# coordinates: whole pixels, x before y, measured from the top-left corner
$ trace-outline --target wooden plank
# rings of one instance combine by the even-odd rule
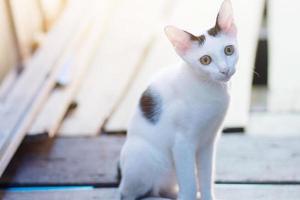
[[[64,65],[68,68],[63,71],[63,78],[61,75],[56,82],[60,81],[59,79],[71,79],[69,80],[62,80],[60,82],[70,81],[62,87],[57,87],[51,94],[42,110],[39,114],[29,133],[34,134],[42,133],[46,132],[52,136],[55,134],[60,124],[63,119],[68,108],[71,103],[82,80],[86,73],[87,69],[91,64],[91,62],[94,58],[96,52],[99,47],[108,19],[112,12],[115,2],[113,1],[98,1],[100,0],[92,2],[95,4],[91,7],[94,9],[90,11],[91,15],[89,19],[91,26],[91,30],[88,36],[86,36],[81,47],[76,47],[78,48],[71,47],[72,53],[68,52],[66,56],[61,61],[58,65]]]
[[[293,112],[300,111],[300,86],[298,78],[300,62],[298,58],[299,55],[297,45],[291,45],[300,43],[299,35],[300,33],[300,29],[295,27],[293,22],[300,17],[299,9],[300,5],[300,2],[295,0],[291,1],[278,0],[268,2],[268,11],[269,55],[269,59],[270,63],[268,67],[270,72],[269,85],[270,92],[268,102],[268,110],[275,112],[287,112],[291,111]],[[288,37],[286,37],[286,30],[291,30]],[[285,40],[281,40],[284,36]]]
[[[106,186],[114,186],[118,185],[117,174],[117,162],[121,147],[124,141],[124,137],[120,136],[112,136],[102,135],[98,137],[85,137],[48,139],[26,140],[25,141],[12,161],[0,181],[1,185],[29,186],[40,185],[83,185]],[[241,135],[226,135],[221,138],[217,154],[216,179],[217,183],[295,183],[300,184],[300,172],[298,168],[300,161],[300,154],[299,137],[285,138],[254,137]]]
[[[286,138],[257,137],[253,136],[241,136],[228,135],[221,138],[217,156],[217,172],[216,177],[218,182],[234,182],[271,183],[293,182],[300,183],[300,173],[295,166],[298,166],[300,161],[300,147],[299,145],[300,139],[299,135],[294,137]]]
[[[59,132],[65,135],[71,135],[76,133],[93,135],[99,133],[102,125],[118,103],[120,98],[123,96],[135,72],[143,60],[143,56],[147,51],[148,46],[151,42],[151,38],[155,26],[163,13],[167,0],[142,1],[138,0],[120,0],[116,9],[116,14],[112,19],[106,35],[103,39],[103,43],[89,72],[83,83],[76,100],[78,107],[72,115],[64,121]]]
[[[23,63],[24,59],[21,50],[22,49],[20,45],[21,45],[19,40],[17,31],[16,27],[16,23],[13,14],[13,9],[11,5],[11,1],[9,0],[5,0],[7,1],[1,1],[5,3],[1,5],[1,8],[6,8],[3,12],[6,16],[0,19],[4,19],[6,24],[9,24],[9,27],[7,27],[6,31],[9,31],[9,40],[7,41],[12,42],[3,48],[4,49],[11,55],[14,57],[14,62],[13,64],[11,63],[7,66],[1,62],[2,67],[2,72],[1,72],[0,76],[3,75],[3,69],[8,71],[3,79],[3,80],[0,86],[0,101],[3,102],[12,89],[14,85],[17,81],[17,79],[23,70],[24,69],[24,65]],[[14,48],[14,50],[11,49],[11,44]],[[3,53],[1,53],[1,55],[6,55]],[[7,35],[5,36],[4,34],[4,38],[8,36]],[[10,49],[7,51],[7,47]]]
[[[12,10],[14,21],[15,26],[19,43],[21,54],[23,59],[29,58],[32,52],[33,43],[37,34],[43,30],[42,27],[42,19],[40,11],[36,0],[18,1],[20,0],[9,0]]]
[[[250,117],[248,128],[249,133],[250,133],[254,135],[258,135],[276,137],[286,137],[299,136],[300,124],[300,115],[297,113],[282,113],[262,112],[253,112]]]
[[[242,1],[234,0],[232,2],[234,7],[236,24],[239,31],[238,37],[239,42],[240,58],[237,68],[237,72],[230,85],[232,94],[231,103],[227,117],[225,121],[225,128],[240,127],[246,126],[248,119],[250,99],[250,94],[252,78],[252,71],[254,64],[254,59],[259,30],[260,21],[263,11],[263,1],[258,0],[252,1],[248,4],[244,4]],[[105,130],[110,131],[122,131],[126,130],[129,119],[133,112],[140,95],[153,75],[163,68],[168,67],[180,62],[178,58],[163,33],[163,26],[161,26],[155,46],[151,51],[135,80],[131,86],[129,91],[123,100],[120,105],[109,119]],[[186,0],[188,1],[180,1],[174,10],[173,15],[168,22],[163,24],[174,24],[184,29],[189,30],[195,33],[199,33],[199,26],[205,30],[211,27],[215,22],[216,15],[222,0],[215,0],[205,4],[200,1]]]
[[[300,195],[300,185],[216,185],[216,195],[217,199],[228,200],[241,200],[241,196],[243,200],[274,200],[272,199],[281,200],[298,200]],[[63,200],[83,200],[81,199],[90,200],[98,199],[113,200],[119,200],[118,191],[114,188],[109,188],[105,189],[72,190],[60,191],[51,191],[29,192],[4,192],[0,193],[0,197],[4,200],[33,200],[37,199],[50,200],[56,199]],[[143,200],[161,200],[163,199],[151,198],[147,198]]]
[[[75,190],[57,191],[53,191],[31,192],[1,192],[0,195],[1,199],[6,200],[33,200],[37,199],[50,200],[71,200],[69,199],[76,200],[88,200],[103,199],[107,200],[118,199],[116,189],[97,189],[93,190]]]
[[[103,136],[95,138],[73,138],[69,137],[65,138],[52,139],[36,136],[38,138],[26,139],[19,149],[11,163],[0,181],[0,184],[9,185],[85,185],[108,186],[117,186],[117,164],[121,146],[125,138],[116,136]]]
[[[0,83],[4,77],[11,67],[15,66],[18,62],[18,52],[15,39],[13,36],[13,29],[9,10],[5,1],[0,1],[0,28],[1,26],[0,35],[0,39],[1,37],[0,44]]]
[[[44,22],[43,21],[45,30],[49,30],[49,29],[53,24],[56,20],[62,11],[66,3],[67,3],[66,0],[38,0],[39,6],[42,13]]]
[[[0,115],[0,173],[1,175],[8,163],[37,114],[44,100],[48,95],[55,83],[54,79],[58,75],[60,69],[56,69],[55,67],[51,68],[56,61],[65,45],[66,45],[73,34],[75,29],[81,21],[83,17],[76,14],[80,11],[83,15],[86,8],[77,1],[74,0],[60,22],[49,34],[49,36],[43,47],[35,54],[34,58],[27,62],[29,68],[25,70],[13,89],[10,93],[3,105]],[[53,51],[54,48],[57,51]]]

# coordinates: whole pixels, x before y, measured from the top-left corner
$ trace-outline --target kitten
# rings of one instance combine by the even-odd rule
[[[227,82],[235,72],[235,66],[238,59],[237,41],[236,37],[237,31],[233,19],[232,7],[230,0],[224,0],[220,9],[215,26],[199,36],[195,36],[187,32],[171,26],[165,27],[165,32],[168,38],[173,45],[177,53],[185,62],[180,66],[164,71],[153,80],[141,97],[135,113],[129,125],[127,139],[121,151],[120,165],[122,176],[120,187],[121,199],[126,200],[141,199],[145,197],[176,198],[183,200],[195,200],[197,195],[197,188],[199,188],[202,200],[214,200],[213,192],[214,156],[216,139],[228,107],[229,101],[229,95],[227,89]],[[180,192],[175,191],[178,185]]]

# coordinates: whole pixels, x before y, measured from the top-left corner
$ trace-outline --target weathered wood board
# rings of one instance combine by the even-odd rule
[[[281,137],[279,138],[287,137],[300,136],[300,115],[297,113],[284,113],[260,112],[256,112],[258,113],[253,113],[251,114],[248,127],[248,131],[252,134],[264,136],[275,137]]]
[[[296,0],[286,1],[284,0],[268,1],[268,12],[269,56],[269,86],[270,91],[268,99],[268,110],[277,112],[300,111],[300,96],[299,69],[300,63],[298,46],[300,43],[299,34],[300,36],[300,28],[295,25],[295,20],[299,19],[300,15],[299,9],[300,7],[300,2]]]
[[[32,49],[34,41],[39,33],[43,31],[43,19],[41,14],[41,10],[39,10],[38,1],[34,0],[21,1],[17,0],[9,0],[14,20],[14,24],[15,26],[19,44],[19,47],[21,52],[22,58],[26,59],[27,57],[28,59],[31,54],[33,49]]]
[[[0,117],[0,163],[1,161],[0,172],[1,175],[6,166],[31,125],[45,99],[55,84],[54,80],[60,68],[53,66],[61,53],[65,45],[70,41],[78,23],[81,21],[82,17],[76,14],[80,11],[83,12],[85,8],[76,1],[73,0],[74,4],[71,4],[64,15],[61,20],[53,30],[49,33],[48,38],[45,43],[27,64],[28,66],[16,83],[3,103],[1,108]]]
[[[64,117],[67,110],[73,99],[80,84],[92,62],[99,47],[103,33],[105,30],[106,24],[114,6],[115,2],[113,1],[101,1],[90,1],[91,7],[89,14],[86,18],[84,23],[78,29],[77,34],[81,32],[82,37],[79,37],[79,41],[73,41],[74,44],[68,46],[58,62],[57,65],[61,65],[63,69],[59,77],[57,77],[57,83],[61,84],[61,87],[57,87],[53,90],[41,112],[39,114],[29,133],[34,134],[38,134],[46,132],[52,136],[55,134],[60,124]]]
[[[12,161],[0,181],[0,185],[30,186],[37,185],[79,185],[112,186],[118,185],[117,176],[117,163],[121,147],[124,141],[124,136],[112,136],[102,135],[98,137],[83,138],[81,137],[76,138],[38,139],[34,140],[29,138],[25,141]],[[253,137],[241,135],[226,135],[221,138],[217,154],[216,179],[217,183],[279,183],[300,183],[300,172],[298,168],[300,161],[300,137],[288,138],[283,138]]]
[[[41,11],[44,19],[44,28],[47,30],[51,27],[57,18],[60,14],[64,7],[67,2],[67,0],[39,0],[40,8]]]
[[[141,68],[124,99],[122,99],[121,103],[109,119],[107,124],[104,130],[111,131],[115,131],[126,130],[129,119],[133,112],[140,95],[147,85],[153,75],[163,68],[173,65],[180,62],[178,57],[164,35],[163,31],[163,26],[167,24],[172,24],[193,32],[198,33],[200,28],[206,30],[214,25],[216,16],[222,0],[215,0],[205,4],[200,1],[186,0],[188,1],[181,1],[176,5],[171,17],[164,24],[160,26],[160,30],[157,35],[157,39],[144,64]],[[234,0],[232,1],[234,9],[236,23],[238,30],[238,34],[240,57],[237,68],[237,72],[234,76],[229,88],[232,94],[231,103],[227,117],[225,121],[225,127],[245,127],[248,121],[252,76],[255,57],[256,45],[258,38],[260,24],[262,17],[264,2],[259,0],[251,1],[246,4],[242,1]]]
[[[103,38],[103,42],[89,71],[75,99],[78,105],[77,109],[69,117],[65,119],[59,132],[61,134],[67,135],[79,133],[83,134],[92,135],[99,133],[101,127],[120,100],[126,91],[129,83],[134,76],[135,72],[142,62],[152,38],[154,28],[165,10],[167,0],[142,1],[138,0],[119,0],[115,13],[110,22],[106,34]]]
[[[8,2],[2,1],[0,1],[0,28],[1,26],[0,35],[0,39],[1,37],[0,44],[0,83],[5,75],[9,70],[9,69],[17,64],[19,60],[18,59],[18,52],[16,42],[16,38],[13,37],[13,30],[10,13],[7,3]]]
[[[8,167],[5,173],[0,180],[0,184],[25,185],[74,185],[78,184],[82,185],[113,186],[117,186],[117,165],[120,148],[123,143],[123,137],[111,137],[103,136],[96,138],[68,138],[48,139],[47,136],[43,137],[36,136],[36,138],[25,140],[19,149],[11,163]]]
[[[240,185],[236,184],[234,185],[216,185],[216,195],[217,199],[228,200],[275,200],[298,200],[300,195],[300,185]],[[117,189],[112,188],[110,189],[105,189],[78,190],[54,191],[28,192],[4,192],[0,193],[1,199],[6,200],[33,200],[37,199],[50,200],[83,200],[81,199],[88,200],[100,199],[107,200],[119,200],[119,196]],[[150,198],[149,198],[143,200],[160,200],[162,199]]]
[[[0,198],[4,200],[33,200],[37,199],[50,200],[92,200],[98,199],[109,200],[119,200],[118,198],[118,194],[115,189],[97,189],[93,190],[78,190],[56,191],[28,192],[4,192],[0,193]]]
[[[299,144],[300,140],[300,136],[296,136],[289,138],[281,138],[263,137],[255,136],[257,137],[239,135],[241,136],[228,135],[221,138],[220,144],[217,155],[217,172],[216,177],[218,182],[245,182],[276,183],[291,182],[300,183],[300,172],[298,168],[300,160],[300,148]]]

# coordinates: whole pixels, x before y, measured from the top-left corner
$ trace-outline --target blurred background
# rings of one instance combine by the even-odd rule
[[[177,56],[163,33],[164,26],[171,24],[196,34],[213,27],[222,0],[67,0],[0,0],[0,111],[1,115],[0,126],[0,172],[1,174],[26,135],[42,135],[61,137],[95,137],[104,133],[125,133],[128,121],[138,101],[140,95],[153,75],[163,68],[178,64],[181,60]],[[248,1],[232,0],[235,21],[237,25],[240,57],[237,67],[237,72],[230,83],[230,90],[232,97],[230,108],[222,131],[228,133],[242,133],[248,136],[276,138],[297,138],[300,133],[300,84],[298,76],[300,64],[298,47],[300,43],[300,28],[296,21],[299,17],[300,3],[295,0],[254,0]]]
[[[53,89],[47,91],[39,111],[39,115],[34,117],[30,133],[48,132],[66,134],[77,132],[91,134],[95,134],[102,130],[111,131],[126,131],[126,125],[140,94],[151,77],[162,68],[177,64],[180,60],[176,56],[167,41],[162,30],[165,25],[172,24],[196,34],[213,26],[221,1],[216,0],[211,2],[201,1],[182,2],[178,0],[169,0],[149,2],[144,1],[124,3],[118,0],[106,1],[97,1],[89,0],[84,3],[78,0],[28,0],[24,1],[10,0],[2,0],[0,7],[1,11],[0,72],[0,96],[2,104],[16,86],[19,78],[28,70],[28,77],[41,76],[41,81],[50,80]],[[297,134],[299,126],[297,113],[300,109],[299,84],[297,77],[298,62],[297,55],[297,36],[300,31],[294,21],[297,17],[297,6],[283,1],[273,1],[257,0],[245,3],[237,0],[233,0],[236,23],[238,27],[241,59],[238,64],[238,71],[233,79],[231,87],[232,102],[225,125],[225,131],[236,132],[248,130],[249,133],[280,135]],[[31,89],[37,98],[39,92],[25,85],[20,89],[25,91]],[[71,110],[75,111],[64,121],[67,112]],[[63,104],[58,109],[54,105],[59,101]],[[65,94],[58,101],[57,92]],[[34,70],[36,64],[41,72]],[[54,87],[58,84],[65,87]],[[36,82],[37,87],[42,82]]]

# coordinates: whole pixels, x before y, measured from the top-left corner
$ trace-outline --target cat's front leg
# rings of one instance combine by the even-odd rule
[[[172,150],[175,166],[177,179],[179,187],[179,191],[178,198],[180,200],[194,200],[196,199],[197,191],[196,181],[195,168],[195,149],[187,139],[181,133],[177,133],[175,138],[175,142]]]
[[[198,176],[199,187],[200,187],[201,200],[214,200],[214,193],[213,188],[214,176],[214,142],[207,144],[198,150],[196,160]]]

